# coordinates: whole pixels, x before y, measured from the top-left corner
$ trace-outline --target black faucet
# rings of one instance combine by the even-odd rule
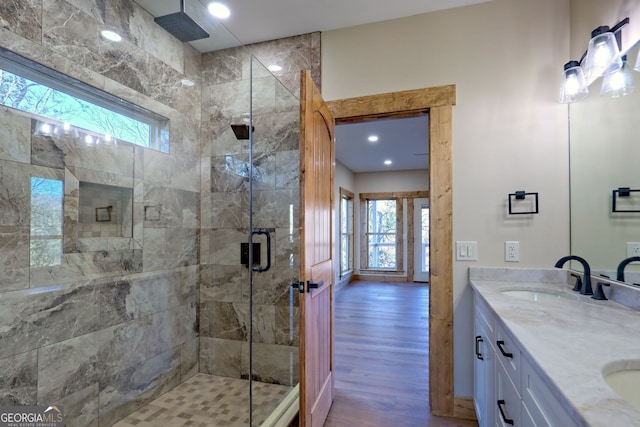
[[[565,263],[570,260],[575,260],[581,263],[583,267],[584,279],[580,292],[583,295],[593,295],[593,292],[591,284],[591,273],[590,266],[584,258],[578,256],[572,255],[562,257],[562,258],[556,262],[555,267],[558,268],[562,268]]]
[[[634,256],[625,259],[621,261],[617,268],[617,280],[620,281],[624,282],[624,271],[626,266],[630,263],[636,261],[640,261],[640,257],[638,256]]]

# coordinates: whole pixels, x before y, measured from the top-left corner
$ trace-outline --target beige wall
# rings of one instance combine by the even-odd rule
[[[495,0],[488,3],[322,33],[322,78],[323,96],[328,100],[451,84],[457,86],[457,105],[454,109],[454,183],[454,240],[478,240],[479,260],[472,265],[526,267],[551,267],[558,258],[569,253],[569,231],[567,107],[556,103],[560,72],[569,55],[569,0]],[[472,396],[472,301],[468,278],[469,262],[454,262],[455,395]],[[529,218],[509,217],[506,213],[507,195],[517,189],[540,193],[540,214]],[[504,240],[520,240],[521,263],[504,263]]]

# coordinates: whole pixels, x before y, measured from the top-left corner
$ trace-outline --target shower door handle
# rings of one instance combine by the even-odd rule
[[[252,236],[256,235],[261,234],[266,236],[267,252],[267,263],[265,267],[259,266],[252,266],[252,270],[258,272],[265,272],[269,270],[271,266],[271,239],[270,232],[266,229],[255,229],[251,231]]]

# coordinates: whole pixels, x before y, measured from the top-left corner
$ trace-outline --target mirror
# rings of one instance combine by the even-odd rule
[[[635,89],[631,94],[616,99],[600,95],[602,77],[589,86],[590,97],[569,105],[570,175],[571,209],[571,253],[587,259],[595,276],[601,274],[616,280],[616,271],[620,262],[637,251],[640,256],[640,168],[637,163],[640,158],[640,139],[637,135],[640,128],[640,73],[633,70]],[[628,283],[640,283],[640,262],[634,261],[624,268],[624,281]],[[638,53],[638,43],[627,52],[629,67],[634,67]],[[615,212],[611,212],[614,207],[614,191],[627,186],[631,191],[627,194],[624,190],[615,192]]]

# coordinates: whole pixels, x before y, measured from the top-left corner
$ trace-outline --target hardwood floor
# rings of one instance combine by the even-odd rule
[[[430,416],[428,402],[428,284],[384,283],[359,281],[349,284],[336,293],[335,322],[336,364],[336,396],[324,427],[396,427],[433,427],[478,426],[475,422]]]

